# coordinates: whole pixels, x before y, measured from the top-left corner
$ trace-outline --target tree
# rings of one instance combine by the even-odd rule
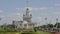
[[[15,26],[10,24],[6,25],[5,24],[1,25],[1,32],[2,30],[6,32],[7,31],[16,31],[15,28]]]
[[[49,28],[53,28],[53,24],[49,24],[47,25]]]
[[[57,23],[53,26],[59,28],[60,28],[60,23]]]
[[[34,27],[34,31],[37,32],[38,28],[39,27]]]

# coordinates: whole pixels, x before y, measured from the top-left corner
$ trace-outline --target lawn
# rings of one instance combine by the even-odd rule
[[[40,31],[40,34],[49,34],[51,33]]]
[[[29,32],[29,34],[48,34],[50,33],[39,31],[35,32]],[[3,32],[5,33],[0,33],[1,34],[22,34],[19,32]]]
[[[5,33],[0,33],[1,34],[20,34],[20,32],[3,32]]]

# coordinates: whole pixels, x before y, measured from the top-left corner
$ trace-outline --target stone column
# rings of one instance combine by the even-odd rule
[[[29,26],[28,25],[27,23],[27,30]]]

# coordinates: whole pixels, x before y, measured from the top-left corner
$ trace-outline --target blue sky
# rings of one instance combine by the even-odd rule
[[[60,22],[60,0],[29,0],[28,6],[29,4],[28,9],[29,7],[31,14],[32,12],[32,20],[36,22],[39,22],[41,24],[47,24],[45,23],[46,21],[45,22],[44,18],[48,18],[47,19],[48,24],[50,20],[51,22],[51,23],[55,24],[56,22],[56,18],[58,18]],[[8,24],[12,23],[12,20],[22,20],[22,16],[23,17],[22,15],[25,13],[26,5],[26,0],[0,0],[0,17],[2,18],[0,22],[0,24],[8,23]]]

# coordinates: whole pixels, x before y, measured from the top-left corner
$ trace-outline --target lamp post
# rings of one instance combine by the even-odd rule
[[[0,20],[1,22],[1,17]],[[0,27],[1,29],[1,25]]]
[[[46,26],[45,26],[47,30],[47,18],[45,18],[45,20]]]
[[[45,18],[46,26],[47,24],[47,18]]]
[[[0,19],[1,21],[1,17]]]
[[[57,24],[58,22],[58,18],[56,18],[56,22]],[[55,26],[57,27],[58,25],[58,24]]]
[[[56,18],[56,24],[58,22],[58,18]]]

